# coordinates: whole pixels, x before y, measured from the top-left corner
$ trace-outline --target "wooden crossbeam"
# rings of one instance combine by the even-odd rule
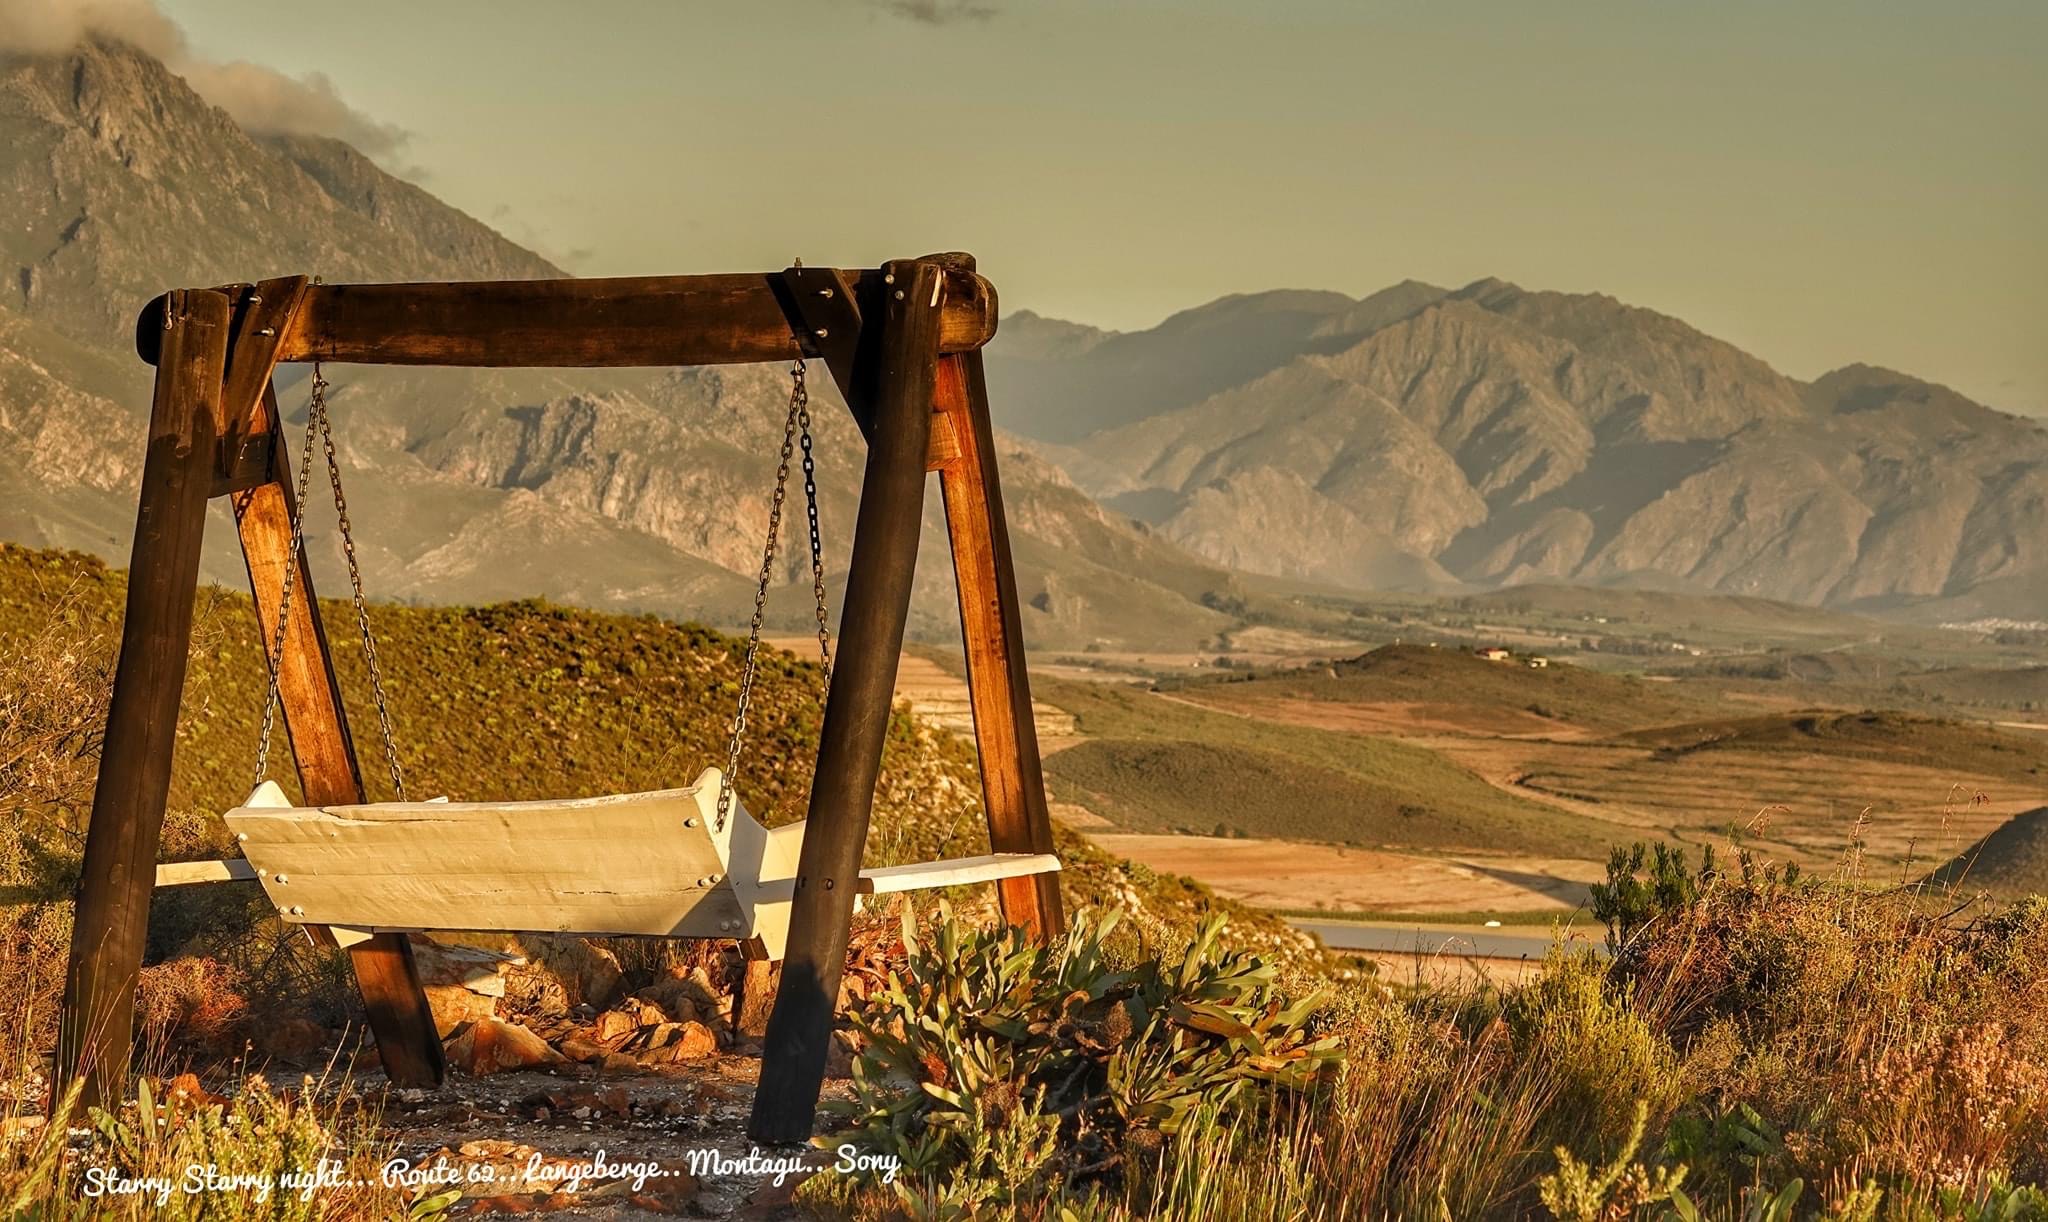
[[[783,361],[823,354],[814,337],[793,332],[779,293],[780,272],[698,276],[445,283],[308,285],[291,324],[277,336],[277,361],[480,367],[650,367]],[[995,335],[998,305],[993,286],[971,270],[952,266],[944,271],[938,311],[938,341],[942,352],[977,350]],[[144,360],[155,363],[160,345],[162,297],[145,308],[137,324],[137,349]],[[841,272],[823,268],[806,271],[838,274],[863,294],[880,290],[886,271]]]

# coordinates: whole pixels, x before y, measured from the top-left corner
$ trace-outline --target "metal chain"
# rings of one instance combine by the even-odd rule
[[[307,423],[293,507],[292,534],[284,565],[282,588],[273,639],[266,654],[269,683],[260,731],[252,790],[268,778],[267,763],[280,694],[279,673],[295,587],[296,572],[302,557],[304,533],[316,420],[326,416],[325,393],[327,385],[318,362],[314,366]]]
[[[792,389],[771,502],[768,530],[757,584],[738,697],[717,804],[716,829],[722,834],[729,820],[736,774],[743,749],[753,691],[759,670],[759,650],[767,596],[772,580],[792,458],[800,442],[810,535],[813,588],[816,595],[821,657],[828,685],[830,670],[829,637],[823,575],[821,536],[819,532],[805,364],[801,355],[791,366]]]
[[[395,742],[376,645],[369,621],[363,584],[330,423],[323,396],[317,420],[334,500],[366,667],[370,679],[385,757],[395,795],[399,801],[406,801],[404,781]],[[316,422],[309,419],[309,428]]]
[[[825,586],[812,439],[804,365],[801,358],[793,366],[791,372],[794,384],[793,395],[797,402],[803,483],[807,509],[811,566],[821,669],[825,685],[829,691],[832,666],[829,635],[827,596]]]

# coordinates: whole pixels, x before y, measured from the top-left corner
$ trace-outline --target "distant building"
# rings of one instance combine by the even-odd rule
[[[1491,661],[1507,662],[1512,660],[1512,656],[1509,650],[1499,647],[1481,648],[1476,651],[1478,656]]]
[[[1549,667],[1549,658],[1542,656],[1535,656],[1528,659],[1528,664],[1531,669],[1541,669]]]

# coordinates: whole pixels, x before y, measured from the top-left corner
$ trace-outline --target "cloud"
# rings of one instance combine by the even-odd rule
[[[194,54],[182,29],[157,7],[156,0],[0,0],[0,53],[37,55],[62,54],[90,36],[106,37],[125,42],[158,59],[188,82],[199,95],[228,113],[242,128],[256,134],[318,135],[340,139],[375,159],[390,160],[402,152],[411,135],[403,128],[374,119],[344,102],[329,78],[319,72],[295,78],[273,69],[244,61],[216,62]]]
[[[919,23],[937,26],[966,21],[985,21],[997,15],[999,10],[994,3],[978,3],[973,0],[870,0],[889,14]]]

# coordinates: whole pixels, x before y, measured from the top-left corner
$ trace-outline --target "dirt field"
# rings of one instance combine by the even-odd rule
[[[1274,725],[1393,740],[1430,751],[1501,792],[1613,828],[1617,839],[1660,836],[1700,845],[1726,846],[1732,832],[1765,856],[1821,869],[1840,861],[1859,838],[1869,867],[1907,875],[1945,860],[2016,813],[2048,803],[2048,777],[1972,777],[1967,767],[1816,751],[1722,747],[1681,752],[1614,728],[1622,709],[1603,704],[1609,724],[1594,726],[1535,708],[1446,699],[1328,700],[1262,693],[1264,685],[1223,684],[1133,696]],[[1589,840],[1583,853],[1494,854],[1301,844],[1282,839],[1132,833],[1083,802],[1060,801],[1053,814],[1120,857],[1201,880],[1225,895],[1262,907],[1333,912],[1492,913],[1569,912],[1585,903],[1587,885],[1604,877],[1605,849]],[[966,689],[955,666],[906,654],[897,690],[915,709],[963,733],[972,731]],[[1749,717],[1781,702],[1687,684],[1685,693],[1645,698],[1644,714],[1679,699],[1683,707]],[[1040,700],[1035,706],[1041,742],[1048,756],[1082,741],[1075,717]],[[1260,640],[1277,654],[1309,641]],[[1122,678],[1096,670],[1096,680]]]
[[[1601,864],[1586,860],[1515,857],[1434,857],[1364,849],[1304,845],[1278,840],[1237,840],[1190,836],[1126,834],[1091,830],[1090,838],[1110,852],[1156,869],[1193,876],[1226,896],[1269,908],[1396,911],[1420,913],[1570,911],[1585,901],[1585,885],[1604,876]]]
[[[2048,803],[2048,784],[2037,778],[1989,777],[1958,770],[1821,752],[1722,750],[1673,755],[1650,748],[1596,740],[1587,730],[1520,710],[1409,702],[1352,703],[1245,697],[1231,692],[1229,711],[1239,716],[1352,733],[1390,736],[1428,747],[1505,791],[1630,829],[1665,832],[1694,843],[1723,843],[1732,827],[1764,851],[1817,865],[1837,859],[1858,834],[1872,860],[1896,864],[1940,862],[2017,813]]]

